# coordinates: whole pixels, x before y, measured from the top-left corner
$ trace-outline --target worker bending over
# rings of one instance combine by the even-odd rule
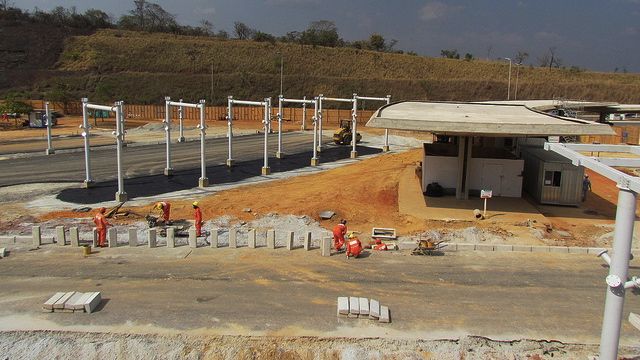
[[[165,224],[169,224],[171,204],[170,203],[165,201],[162,201],[155,204],[154,207],[155,210],[161,210],[162,214],[161,218]]]
[[[350,233],[348,244],[347,242],[347,247],[346,252],[347,260],[352,255],[355,259],[359,256],[362,251],[362,245],[360,241],[355,235],[351,234]]]
[[[106,239],[107,227],[112,225],[106,220],[104,215],[106,211],[105,207],[101,207],[94,217],[93,221],[96,227],[98,236],[98,247],[106,247]]]
[[[344,237],[347,233],[347,225],[346,227],[347,221],[344,219],[342,219],[339,224],[338,224],[334,227],[333,232],[334,247],[336,251],[340,251],[344,245],[345,243],[345,239]]]
[[[196,236],[202,236],[202,230],[201,232],[202,224],[202,213],[200,208],[199,207],[199,203],[196,201],[192,203],[192,205],[194,210],[195,224],[196,232]]]
[[[384,251],[388,250],[388,246],[384,243],[382,241],[380,238],[375,238],[375,245],[371,246],[373,250]]]

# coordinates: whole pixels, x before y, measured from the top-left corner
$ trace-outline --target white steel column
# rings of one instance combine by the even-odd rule
[[[178,142],[182,143],[183,142],[185,141],[183,130],[184,110],[183,106],[179,106],[178,108],[179,126],[179,133]],[[179,102],[182,103],[184,99],[180,99]]]
[[[600,347],[600,360],[613,360],[617,359],[620,332],[622,321],[625,290],[624,284],[627,280],[634,225],[636,206],[636,193],[619,183],[618,185],[619,191],[614,235],[613,252],[608,276],[606,280],[607,288]]]
[[[350,154],[351,159],[352,158],[356,158],[358,157],[357,148],[356,150],[357,136],[357,94],[353,93],[352,114],[352,150]]]
[[[282,113],[283,109],[282,106],[283,100],[283,96],[279,94],[279,103],[277,116],[278,120],[278,148],[276,154],[276,158],[281,159],[282,159],[282,122],[283,118]]]
[[[315,97],[314,102],[314,115],[312,119],[313,121],[313,156],[311,160],[311,166],[316,166],[319,164],[319,160],[317,154],[317,142],[318,114],[318,108],[319,110],[318,103],[318,97]]]
[[[125,147],[127,146],[126,141],[126,131],[125,120],[126,118],[124,108],[124,101],[120,101],[121,105],[121,111],[120,118],[122,133],[122,146]]]
[[[303,96],[303,102],[303,106],[302,121],[301,130],[304,131],[306,130],[306,105],[307,107],[306,100],[306,96]]]
[[[45,150],[46,155],[54,154],[55,152],[54,148],[52,146],[52,125],[51,114],[48,100],[45,104],[46,128],[47,126],[47,147],[46,152]]]
[[[384,151],[386,152],[390,150],[389,143],[389,129],[385,128],[385,134],[383,150]],[[389,105],[391,100],[391,95],[387,95],[386,98],[386,104]]]
[[[230,167],[233,165],[232,148],[232,144],[233,134],[232,130],[233,114],[232,110],[233,104],[233,96],[228,96],[227,118],[228,126],[227,137],[228,135],[228,158],[226,162],[227,166]]]
[[[264,107],[264,123],[265,127],[264,136],[264,163],[262,169],[262,175],[270,175],[270,169],[268,163],[268,134],[269,136],[268,130],[270,119],[270,98],[265,98],[264,101],[265,102]]]
[[[117,173],[118,185],[118,190],[115,195],[115,200],[118,202],[122,202],[127,201],[127,195],[124,189],[124,183],[122,167],[122,154],[123,132],[123,128],[121,119],[122,109],[123,111],[122,105],[123,106],[122,102],[115,102],[114,107],[116,119],[116,129],[114,133],[116,140]]]
[[[82,98],[83,124],[79,127],[83,129],[82,135],[84,138],[85,165],[85,179],[83,185],[84,188],[88,188],[93,185],[93,181],[91,177],[90,154],[90,129],[91,127],[88,120],[87,106],[88,100],[87,98]]]
[[[171,122],[170,107],[169,103],[171,99],[169,97],[165,97],[165,117],[164,124],[165,122],[166,142],[166,166],[164,170],[164,175],[169,176],[173,174],[173,170],[171,166]]]
[[[205,143],[206,128],[205,115],[205,100],[203,99],[199,101],[200,121],[198,127],[200,131],[200,140],[201,144],[200,148],[201,162],[201,176],[199,180],[199,187],[202,188],[209,186],[209,181],[206,175]]]
[[[317,147],[317,151],[320,152],[322,151],[322,143],[323,113],[323,98],[324,98],[323,94],[320,94],[318,98],[319,104],[318,117],[317,121],[319,122],[318,127],[318,136]]]

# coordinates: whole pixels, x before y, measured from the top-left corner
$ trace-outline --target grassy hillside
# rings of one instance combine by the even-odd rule
[[[76,36],[68,38],[56,64],[45,79],[28,84],[35,94],[45,94],[55,89],[62,89],[74,98],[83,96],[102,101],[122,99],[130,103],[159,103],[165,95],[190,99],[205,98],[211,103],[211,69],[213,65],[214,103],[222,104],[228,95],[243,98],[275,97],[279,92],[280,52],[284,57],[285,69],[284,92],[287,97],[313,96],[321,93],[332,96],[349,96],[354,92],[369,96],[393,95],[394,99],[469,100],[506,99],[508,67],[504,62],[466,61],[383,53],[347,48],[328,48],[278,43],[274,44],[232,40],[217,40],[205,38],[131,32],[116,30],[102,30],[88,36]],[[640,103],[640,74],[617,74],[542,68],[522,66],[519,73],[518,98],[562,98]],[[515,84],[515,66],[512,77],[512,91]]]

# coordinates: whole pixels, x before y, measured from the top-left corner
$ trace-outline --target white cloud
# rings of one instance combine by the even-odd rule
[[[461,10],[463,8],[460,6],[454,6],[446,4],[442,2],[437,1],[433,1],[426,4],[421,8],[420,13],[420,18],[425,21],[430,21],[442,18],[454,12]]]

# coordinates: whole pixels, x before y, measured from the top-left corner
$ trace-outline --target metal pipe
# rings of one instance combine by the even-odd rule
[[[200,140],[201,170],[201,176],[199,180],[199,187],[205,187],[209,185],[208,179],[206,175],[205,143],[206,127],[205,116],[205,100],[203,99],[199,101],[200,119],[200,123],[198,127],[200,130]]]
[[[47,156],[48,155],[55,153],[55,151],[52,146],[52,125],[51,114],[49,106],[49,101],[45,102],[45,114],[46,118],[47,134],[47,148],[45,152]]]
[[[278,146],[276,154],[277,159],[278,158],[282,158],[282,113],[283,109],[282,107],[283,97],[281,94],[279,97],[278,114],[277,112],[278,124]]]
[[[615,360],[617,357],[624,302],[625,288],[622,281],[627,279],[634,225],[637,194],[625,186],[618,185],[619,193],[617,206],[612,259],[607,280],[607,288],[600,346],[600,360]]]
[[[312,119],[313,121],[313,128],[314,126],[313,135],[313,156],[311,160],[311,164],[312,166],[316,166],[318,162],[317,151],[317,138],[318,132],[317,134],[318,122],[318,109],[319,111],[318,102],[318,97],[316,97],[314,103],[314,115]]]
[[[182,99],[179,99],[181,100],[177,102],[173,101],[169,101],[169,105],[172,106],[184,107],[195,108],[199,108],[199,103],[192,103],[182,102]]]
[[[318,134],[317,147],[317,151],[320,152],[322,151],[322,142],[323,120],[323,110],[322,103],[324,98],[323,94],[320,94],[318,98],[319,103],[318,116]]]
[[[183,132],[183,118],[184,120],[183,106],[181,105],[180,104],[178,108],[179,126],[179,135],[178,142],[184,142],[185,140]],[[180,103],[184,102],[183,101],[183,99],[179,99]]]
[[[234,101],[232,96],[228,96],[227,120],[228,124],[228,134],[227,132],[228,140],[228,153],[227,166],[230,167],[233,165],[232,150],[232,142],[233,134],[232,130],[233,112],[232,108]]]
[[[122,146],[126,148],[126,139],[125,137],[126,133],[126,129],[125,122],[126,118],[124,110],[124,101],[120,101],[120,117],[122,133]]]
[[[308,104],[313,104],[314,102],[314,100],[306,100],[306,96],[305,95],[304,99],[295,99],[283,98],[283,103],[291,103]]]
[[[341,102],[353,102],[353,99],[349,98],[334,98],[324,97],[324,100],[328,101]]]
[[[93,109],[107,111],[112,112],[116,111],[113,109],[115,108],[111,106],[99,105],[95,104],[91,104],[87,103],[87,108]]]
[[[608,250],[602,250],[601,252],[597,254],[597,256],[602,258],[608,265],[611,265],[611,259],[609,255],[608,254]]]
[[[304,102],[302,104],[303,109],[302,120],[301,130],[304,131],[306,130],[306,110],[307,103],[306,96],[304,96],[303,99]]]
[[[385,128],[385,133],[384,146],[383,150],[385,151],[389,151],[389,129],[387,128]],[[391,100],[391,95],[387,95],[386,98],[386,104],[389,105]]]
[[[85,176],[84,187],[88,188],[92,185],[93,181],[91,177],[90,154],[90,126],[88,120],[88,115],[87,111],[88,105],[88,98],[82,98],[83,123],[81,127],[83,130],[82,136],[84,137],[85,166]]]
[[[263,175],[269,175],[268,156],[268,125],[270,118],[270,98],[265,98],[264,107],[264,121],[263,119],[264,127],[264,162],[262,170]]]
[[[354,93],[352,103],[353,103],[352,110],[352,147],[351,158],[355,158],[358,156],[357,153],[356,145],[357,141],[357,94]]]
[[[171,125],[170,106],[169,101],[170,103],[170,97],[165,97],[165,119],[166,145],[166,167],[164,171],[164,175],[168,176],[172,174],[173,170],[171,167],[171,143],[170,145],[171,137]]]
[[[116,140],[117,175],[118,183],[118,190],[115,196],[115,200],[119,202],[125,201],[127,200],[127,196],[124,190],[124,183],[122,167],[122,138],[123,132],[121,120],[122,106],[122,102],[115,102],[114,106],[115,110],[116,122],[116,129],[114,133]]]
[[[233,104],[240,105],[260,106],[263,106],[267,103],[263,101],[262,102],[258,101],[254,101],[236,100],[231,100]]]

